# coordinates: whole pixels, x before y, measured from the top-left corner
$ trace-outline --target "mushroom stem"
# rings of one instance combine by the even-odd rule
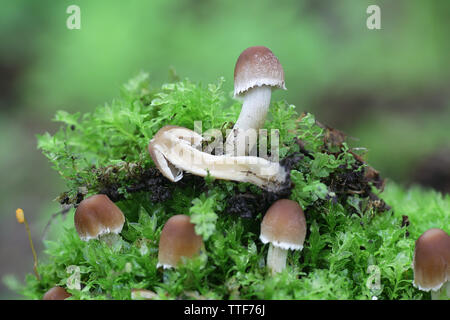
[[[245,94],[243,98],[243,104],[241,112],[237,121],[236,120],[235,128],[238,128],[246,130],[252,128],[257,130],[261,128],[264,124],[266,118],[270,103],[271,99],[271,92],[272,90],[270,86],[259,86],[248,90]]]
[[[286,262],[288,249],[284,249],[280,247],[276,246],[274,246],[271,242],[270,244],[267,259],[267,265],[271,271],[273,275],[280,272],[284,270],[286,266]]]
[[[243,97],[243,104],[240,115],[226,141],[225,152],[229,155],[236,155],[241,156],[249,154],[254,146],[254,141],[249,141],[248,149],[245,154],[237,154],[236,146],[238,139],[245,139],[245,131],[249,129],[253,129],[257,131],[263,127],[270,104],[272,87],[262,85],[248,90]]]
[[[115,233],[106,233],[99,236],[99,241],[103,242],[104,243],[109,247],[113,249],[117,249],[121,247],[120,246],[119,244],[121,240],[122,239],[120,235]]]
[[[446,283],[441,286],[441,288],[435,291],[436,290],[431,290],[431,296],[432,300],[443,300],[450,299],[450,283],[448,280]]]

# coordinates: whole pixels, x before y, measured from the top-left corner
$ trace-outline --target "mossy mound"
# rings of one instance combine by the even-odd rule
[[[194,129],[194,121],[202,121],[202,129],[219,128],[225,132],[239,116],[240,102],[230,102],[222,89],[223,78],[215,84],[201,86],[187,80],[171,83],[155,88],[150,85],[146,74],[141,74],[123,87],[121,98],[84,115],[58,112],[54,120],[64,123],[55,135],[45,134],[38,137],[38,145],[67,184],[67,189],[57,199],[67,209],[75,206],[87,196],[98,193],[107,194],[123,211],[127,219],[119,242],[110,247],[96,240],[82,242],[73,227],[66,229],[56,241],[46,241],[46,254],[39,266],[40,282],[30,274],[20,292],[29,298],[41,299],[46,290],[56,285],[65,286],[74,276],[67,268],[79,270],[80,290],[68,288],[74,299],[131,299],[133,290],[142,289],[154,292],[155,299],[370,299],[429,299],[429,293],[423,293],[412,286],[413,273],[411,267],[415,239],[425,230],[432,227],[449,228],[441,223],[448,220],[450,197],[418,189],[406,191],[391,183],[385,187],[379,173],[364,162],[363,155],[349,148],[342,133],[317,122],[311,114],[298,114],[293,106],[284,101],[272,102],[265,128],[279,130],[281,163],[291,171],[289,188],[277,194],[268,192],[250,184],[196,177],[188,174],[177,184],[164,179],[155,167],[147,151],[148,142],[160,128],[169,124]],[[268,246],[259,241],[260,223],[266,209],[279,198],[290,198],[304,207],[308,229],[304,249],[300,252],[289,252],[286,270],[272,277],[265,266]],[[205,253],[174,270],[157,269],[158,243],[161,230],[167,219],[176,214],[188,214],[205,243]]]

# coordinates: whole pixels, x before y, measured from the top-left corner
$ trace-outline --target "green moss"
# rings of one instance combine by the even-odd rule
[[[56,241],[47,241],[45,253],[38,267],[42,280],[38,281],[31,274],[26,277],[26,285],[15,288],[28,298],[41,299],[46,290],[55,285],[66,286],[67,282],[79,276],[81,290],[68,288],[74,299],[131,299],[131,289],[144,289],[154,291],[159,299],[187,298],[244,299],[371,299],[374,295],[381,299],[429,299],[429,293],[422,293],[412,286],[413,273],[411,267],[414,240],[428,228],[439,227],[449,231],[442,221],[448,221],[450,197],[416,188],[406,191],[392,183],[387,185],[382,197],[393,209],[379,213],[366,196],[337,194],[336,184],[340,177],[350,174],[352,179],[363,174],[365,165],[357,162],[345,143],[330,151],[324,142],[324,129],[317,125],[312,114],[298,115],[293,106],[281,101],[273,103],[265,128],[280,130],[280,158],[286,158],[306,149],[309,153],[295,164],[291,172],[293,187],[290,198],[301,204],[305,210],[308,228],[304,249],[300,252],[289,252],[286,270],[273,277],[264,266],[268,248],[259,241],[259,228],[264,211],[255,209],[253,218],[249,219],[228,212],[229,199],[240,193],[264,197],[260,189],[248,184],[214,180],[209,177],[201,179],[203,186],[185,176],[185,184],[168,184],[171,195],[158,202],[152,201],[148,191],[131,192],[127,186],[154,166],[146,150],[149,140],[163,125],[172,124],[193,129],[194,120],[203,120],[203,131],[213,128],[227,129],[239,114],[240,103],[229,102],[221,87],[223,80],[207,86],[196,85],[187,80],[164,85],[160,88],[150,88],[147,75],[141,74],[123,87],[121,98],[84,115],[59,112],[54,119],[64,124],[54,136],[47,133],[38,137],[38,145],[67,184],[68,189],[59,200],[63,203],[76,203],[80,197],[100,192],[106,183],[114,184],[122,197],[118,203],[127,218],[121,240],[111,248],[97,240],[82,242],[73,227],[65,229]],[[163,224],[174,214],[189,214],[205,244],[205,253],[174,270],[157,269],[158,241]],[[408,215],[411,226],[402,226],[403,215]],[[78,273],[70,272],[74,265]]]

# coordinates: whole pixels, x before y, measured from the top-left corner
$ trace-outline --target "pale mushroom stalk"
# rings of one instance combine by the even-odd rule
[[[238,119],[234,127],[246,130],[252,128],[257,130],[263,127],[266,118],[270,103],[271,99],[271,94],[272,88],[268,86],[260,86],[249,90],[244,96],[242,109]]]
[[[241,134],[249,129],[253,129],[257,131],[264,125],[270,104],[272,88],[264,85],[250,89],[243,95],[243,103],[240,115],[226,141],[225,150],[227,154],[237,155],[235,148],[237,139],[245,139],[245,135]],[[248,146],[248,152],[245,153],[247,154],[251,151],[255,144],[251,141]]]
[[[202,136],[189,129],[172,126],[166,126],[159,130],[149,144],[149,152],[158,169],[165,177],[174,182],[179,181],[183,176],[183,170],[202,177],[209,175],[217,179],[220,179],[252,183],[262,188],[273,192],[278,190],[283,187],[287,179],[287,172],[279,163],[270,161],[259,157],[249,156],[212,155],[197,149],[202,140]]]
[[[122,239],[120,235],[115,233],[104,233],[106,234],[99,235],[98,240],[104,243],[111,248],[116,249],[117,249],[120,247]]]
[[[272,274],[275,274],[280,272],[285,269],[288,250],[277,246],[275,246],[271,243],[270,242],[267,258],[267,265],[270,270],[271,270]]]
[[[450,283],[448,280],[440,289],[435,291],[433,290],[431,290],[431,296],[432,300],[450,299]]]

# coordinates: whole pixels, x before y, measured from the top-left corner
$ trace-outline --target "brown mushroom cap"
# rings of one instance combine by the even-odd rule
[[[64,288],[57,286],[52,288],[45,293],[43,297],[43,300],[64,300],[67,298],[71,297],[71,293],[70,295]]]
[[[440,229],[435,228],[425,231],[417,240],[415,246],[413,263],[414,273],[414,280],[413,284],[421,290],[426,291],[432,290],[434,291],[439,290],[442,285],[447,281],[450,280],[450,236],[444,231]]]
[[[125,218],[122,212],[106,195],[98,194],[87,198],[80,202],[74,217],[74,221],[76,229],[81,239],[86,241],[97,238],[102,234],[113,233],[121,233]]]
[[[203,238],[195,233],[195,225],[190,222],[190,217],[185,215],[176,215],[169,218],[162,230],[159,243],[158,266],[162,266],[165,268],[176,267],[180,261],[182,257],[190,258],[195,256],[199,253],[203,246]]]
[[[260,238],[263,243],[269,242],[273,245],[283,249],[302,250],[306,234],[306,222],[303,210],[297,202],[287,199],[281,199],[272,204],[264,216],[261,226],[261,233]]]
[[[285,89],[284,71],[277,57],[273,54],[271,50],[263,46],[254,46],[243,51],[236,62],[234,73],[234,84],[235,88],[234,93],[237,96],[254,87],[266,85],[286,90]]]

